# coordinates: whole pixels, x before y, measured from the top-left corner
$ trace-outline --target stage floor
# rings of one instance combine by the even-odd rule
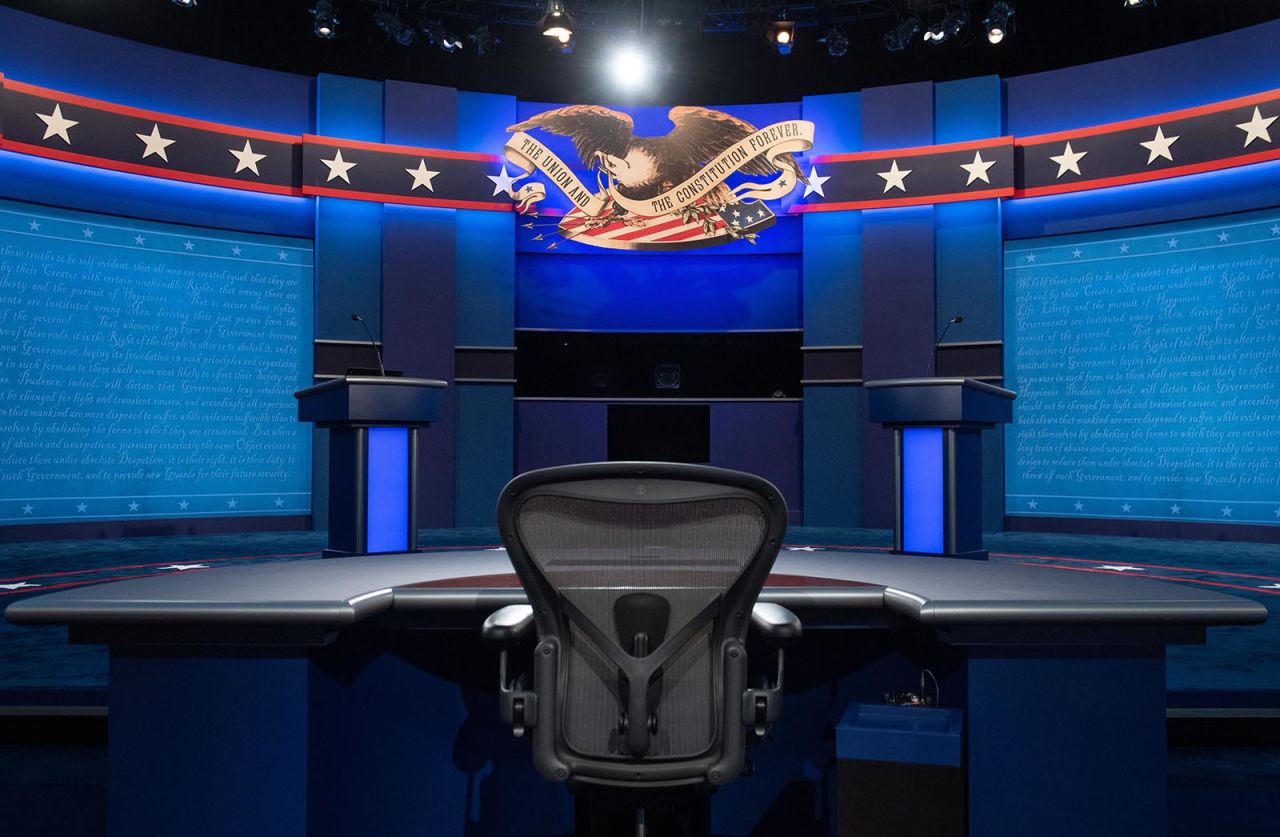
[[[1049,573],[1099,573],[1146,577],[1240,596],[1264,603],[1271,615],[1262,626],[1211,628],[1205,646],[1173,646],[1169,651],[1170,707],[1280,709],[1280,545],[1230,542],[1188,541],[1048,534],[998,533],[985,538],[992,560],[1032,566]],[[25,543],[0,546],[0,608],[28,596],[116,580],[176,573],[199,573],[213,568],[264,562],[318,560],[326,536],[318,531],[195,537],[151,538]],[[63,628],[23,628],[0,621],[0,706],[90,704],[105,702],[106,652],[98,646],[68,645]],[[793,528],[787,532],[786,549],[836,561],[849,552],[887,552],[891,536],[888,530]],[[419,540],[424,551],[500,547],[496,529],[424,530]]]

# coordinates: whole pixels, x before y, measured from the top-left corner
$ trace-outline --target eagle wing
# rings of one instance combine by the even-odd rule
[[[723,112],[701,107],[677,106],[669,110],[668,117],[676,126],[666,137],[672,152],[683,158],[690,168],[696,169],[706,164],[730,146],[755,132],[757,128],[748,122]],[[768,175],[783,171],[762,154],[753,158],[739,168],[742,173],[753,175]],[[791,153],[776,156],[777,161],[795,173],[798,179],[807,184],[807,179]]]
[[[596,154],[602,152],[617,157],[625,157],[633,137],[633,119],[627,114],[596,105],[572,105],[544,112],[507,128],[508,133],[538,128],[554,134],[570,137],[583,164],[593,168],[597,163]]]

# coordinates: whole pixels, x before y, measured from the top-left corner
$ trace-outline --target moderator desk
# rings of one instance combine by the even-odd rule
[[[109,822],[111,835],[556,834],[572,830],[572,803],[564,788],[535,776],[527,746],[497,720],[496,655],[479,642],[478,625],[497,606],[524,601],[501,549],[369,556],[236,567],[117,582],[34,597],[11,605],[4,615],[14,623],[66,625],[72,641],[110,645]],[[834,725],[850,703],[878,703],[890,692],[916,688],[922,667],[937,675],[941,705],[964,709],[969,834],[975,837],[1018,835],[1166,835],[1165,646],[1204,641],[1206,626],[1257,624],[1267,617],[1262,604],[1197,588],[1124,577],[1019,565],[882,554],[783,552],[761,598],[791,607],[805,622],[806,634],[788,654],[788,701],[771,737],[751,752],[757,771],[721,789],[712,805],[716,833],[827,833],[834,815]]]

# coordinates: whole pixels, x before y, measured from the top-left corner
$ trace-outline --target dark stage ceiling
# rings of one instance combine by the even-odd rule
[[[753,0],[566,0],[578,24],[572,54],[563,54],[534,26],[547,6],[545,0],[335,0],[340,24],[336,38],[321,41],[312,34],[314,0],[199,0],[195,8],[181,8],[170,0],[0,0],[2,5],[129,39],[235,62],[308,75],[324,72],[360,77],[441,84],[466,90],[508,93],[528,101],[566,102],[727,104],[795,100],[802,96],[931,79],[938,81],[990,74],[1011,76],[1100,60],[1205,37],[1280,17],[1280,0],[1166,0],[1138,9],[1123,8],[1123,0],[1014,0],[1016,31],[1000,45],[989,45],[981,26],[991,1],[941,2],[934,0],[860,0],[782,3]],[[625,41],[641,38],[659,66],[658,77],[646,92],[623,94],[614,87],[604,63]],[[888,52],[883,43],[885,32],[904,19],[917,15],[925,28],[957,10],[968,10],[970,23],[963,35],[938,46],[923,43],[917,34],[905,51]],[[784,9],[797,28],[794,52],[782,56],[765,40],[764,29]],[[414,43],[401,47],[372,21],[379,10],[392,12],[416,31]],[[464,46],[452,55],[432,44],[420,22],[458,34]],[[835,58],[820,40],[836,24],[848,35],[847,54]],[[499,42],[481,56],[470,36],[484,23]]]

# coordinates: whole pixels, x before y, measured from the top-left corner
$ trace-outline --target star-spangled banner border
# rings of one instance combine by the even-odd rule
[[[507,211],[514,208],[498,185],[508,178],[497,155],[364,142],[311,135],[289,135],[205,121],[124,106],[27,84],[0,76],[0,149],[114,170],[223,187],[296,196],[330,196],[386,203]],[[984,199],[1034,197],[1156,180],[1280,159],[1280,89],[1249,96],[1118,122],[1027,137],[999,137],[961,143],[816,156],[808,159],[810,181],[790,213],[882,208]]]

